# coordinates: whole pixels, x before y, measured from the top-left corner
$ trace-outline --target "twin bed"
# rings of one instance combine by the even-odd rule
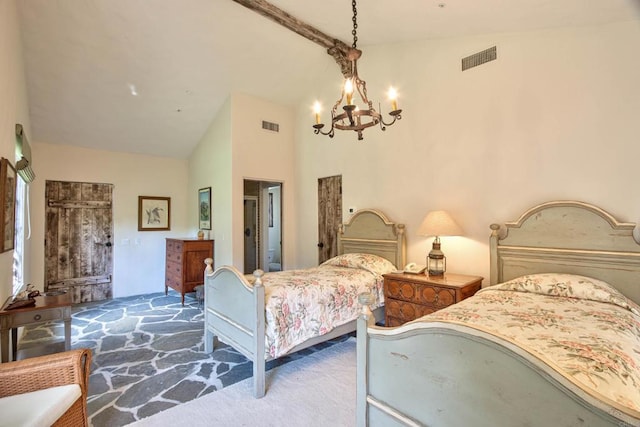
[[[634,224],[619,222],[608,213],[592,205],[570,201],[557,201],[543,204],[528,210],[515,222],[491,226],[491,285],[467,300],[396,328],[377,328],[366,306],[358,321],[357,338],[357,426],[363,426],[605,426],[640,426],[640,306],[640,246],[633,237]],[[360,300],[367,303],[369,296],[364,294]]]
[[[265,395],[265,362],[354,331],[360,310],[358,295],[364,293],[374,295],[372,317],[378,321],[384,318],[382,275],[404,265],[405,257],[405,242],[404,225],[392,223],[382,212],[367,209],[356,212],[349,221],[341,226],[338,235],[338,256],[315,268],[268,273],[256,272],[254,277],[247,277],[231,266],[223,266],[213,271],[210,262],[205,272],[205,351],[210,354],[219,339],[235,348],[253,362],[254,392],[255,398]]]
[[[357,426],[640,426],[640,272],[640,246],[633,236],[635,224],[618,222],[612,215],[593,205],[572,201],[551,201],[528,210],[516,221],[490,227],[491,283],[473,297],[394,329],[375,326],[382,318],[381,273],[404,265],[404,226],[390,222],[382,213],[371,210],[359,211],[339,232],[339,257],[315,269],[268,274],[257,273],[253,283],[231,266],[206,271],[205,351],[211,352],[218,338],[239,350],[254,363],[254,396],[261,397],[265,392],[265,362],[357,329]],[[351,274],[368,277],[366,284],[351,282]],[[352,320],[360,308],[354,301],[356,294],[363,305],[357,321]],[[347,301],[348,311],[338,311],[338,300]],[[305,305],[317,299],[326,310]],[[335,293],[323,294],[318,288],[333,288]],[[333,275],[337,283],[324,283]],[[347,269],[365,270],[348,274]]]

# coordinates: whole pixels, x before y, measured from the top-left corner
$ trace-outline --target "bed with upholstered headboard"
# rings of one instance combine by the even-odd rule
[[[640,246],[633,236],[635,224],[620,222],[601,208],[577,201],[551,201],[526,210],[516,221],[490,225],[491,284],[467,300],[397,328],[375,327],[365,305],[358,323],[358,370],[357,411],[358,425],[499,426],[605,426],[640,425],[640,308],[636,305],[640,300]]]
[[[259,398],[265,394],[265,362],[351,332],[355,330],[359,309],[357,298],[363,288],[377,295],[373,317],[381,321],[384,317],[382,282],[382,274],[401,268],[404,264],[406,247],[404,225],[391,222],[383,212],[372,209],[358,210],[346,223],[340,226],[337,237],[339,255],[314,268],[267,273],[258,270],[250,280],[232,266],[223,266],[213,271],[210,258],[205,273],[205,352],[211,353],[219,340],[231,345],[253,362],[254,395]]]

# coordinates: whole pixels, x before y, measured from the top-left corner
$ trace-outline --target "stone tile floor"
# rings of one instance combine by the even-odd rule
[[[92,426],[122,426],[238,382],[252,375],[252,364],[236,350],[221,343],[212,354],[205,354],[203,340],[204,314],[194,295],[186,298],[183,308],[178,293],[171,291],[168,296],[161,293],[113,299],[101,302],[76,305],[72,311],[72,348],[90,348],[93,353],[88,402],[89,419]],[[54,322],[27,327],[19,341],[19,358],[40,352],[63,351],[63,322]],[[343,337],[268,363],[267,370],[348,338]]]

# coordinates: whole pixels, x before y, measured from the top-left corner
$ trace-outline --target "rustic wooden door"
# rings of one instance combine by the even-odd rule
[[[342,222],[342,186],[341,175],[318,179],[318,232],[319,264],[337,255],[337,233]]]
[[[45,190],[46,215],[45,236],[45,291],[65,290],[71,293],[74,303],[96,301],[112,298],[113,225],[112,220],[112,184],[51,181],[46,181]]]

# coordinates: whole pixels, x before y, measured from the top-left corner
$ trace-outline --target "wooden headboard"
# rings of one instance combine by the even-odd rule
[[[490,240],[491,272],[491,285],[527,274],[555,272],[577,274],[592,277],[608,282],[636,303],[640,303],[640,244],[632,237],[636,224],[619,222],[609,213],[595,206],[577,201],[551,201],[534,207],[523,213],[517,221],[491,225],[492,232]]]
[[[402,268],[405,263],[406,252],[405,231],[405,224],[397,224],[390,221],[382,212],[372,209],[363,209],[356,212],[348,221],[340,226],[338,234],[338,254],[353,253],[366,253],[378,255],[392,262],[398,268]]]

